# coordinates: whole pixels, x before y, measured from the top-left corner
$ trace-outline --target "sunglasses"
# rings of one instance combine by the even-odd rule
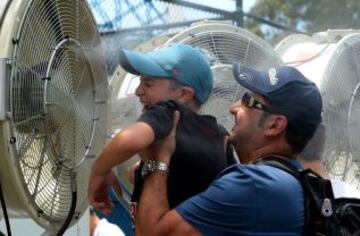
[[[275,111],[268,106],[255,99],[249,92],[245,92],[241,100],[241,104],[249,108],[253,108],[257,109],[262,110],[269,113],[276,113]]]

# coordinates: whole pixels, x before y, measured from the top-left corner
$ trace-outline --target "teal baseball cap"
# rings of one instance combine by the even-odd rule
[[[144,53],[122,49],[120,53],[120,63],[124,70],[132,74],[143,76],[158,78],[164,78],[173,79],[184,86],[188,86],[194,89],[195,97],[201,104],[205,103],[211,94],[213,87],[213,77],[211,69],[205,53],[200,49],[185,44],[175,43],[164,47],[156,49],[148,53]]]

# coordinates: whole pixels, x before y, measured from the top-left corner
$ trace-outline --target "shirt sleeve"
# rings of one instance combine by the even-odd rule
[[[137,122],[144,122],[148,124],[153,130],[155,135],[155,142],[167,136],[170,132],[172,128],[173,124],[173,115],[175,110],[180,110],[179,104],[171,99],[166,101],[162,101],[157,103],[153,105],[144,113],[138,118]]]
[[[178,206],[176,210],[181,216],[185,220],[204,235],[242,235],[241,231],[246,231],[248,226],[239,224],[239,222],[248,222],[247,223],[255,221],[256,215],[254,214],[256,206],[252,204],[249,198],[256,196],[254,188],[248,183],[252,181],[247,175],[238,171],[231,171],[236,166],[227,168],[223,176],[213,182],[206,191],[187,200]],[[225,193],[231,188],[231,193]],[[242,187],[239,189],[239,183]],[[241,185],[242,181],[245,185]],[[245,202],[249,204],[241,204]]]

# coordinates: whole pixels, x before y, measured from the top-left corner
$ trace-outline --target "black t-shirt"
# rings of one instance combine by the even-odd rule
[[[176,149],[171,159],[169,167],[170,170],[168,180],[168,197],[170,208],[173,208],[188,198],[205,190],[223,169],[232,164],[236,163],[231,151],[225,152],[224,143],[224,138],[227,134],[226,130],[221,126],[218,125],[216,120],[213,116],[197,114],[182,104],[172,100],[157,103],[139,117],[138,121],[144,122],[151,126],[155,134],[155,142],[156,142],[167,136],[171,130],[173,125],[173,115],[175,110],[179,110],[181,115],[177,128],[176,137]],[[141,164],[139,169],[136,173],[135,178],[134,190],[132,198],[132,202],[136,202],[140,199],[140,194],[143,184],[143,180],[140,174],[142,166]]]

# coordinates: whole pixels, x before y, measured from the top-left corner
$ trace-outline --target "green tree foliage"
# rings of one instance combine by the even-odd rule
[[[360,0],[288,0],[259,0],[250,11],[251,14],[256,15],[288,27],[311,34],[315,32],[325,31],[328,29],[360,29]],[[260,36],[274,42],[279,41],[277,40],[292,32],[285,32],[285,31],[266,26],[248,18],[245,22],[245,27],[256,33]]]

